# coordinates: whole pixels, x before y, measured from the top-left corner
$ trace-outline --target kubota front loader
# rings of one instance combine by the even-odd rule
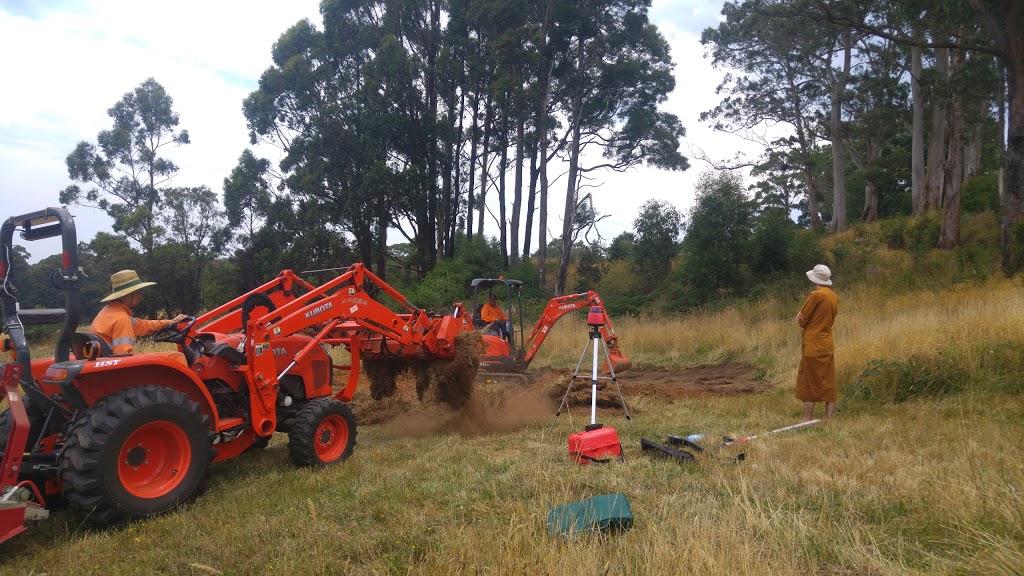
[[[78,264],[74,220],[63,208],[48,209],[7,219],[0,227],[0,304],[3,314],[4,350],[11,358],[0,370],[10,407],[0,416],[0,445],[4,446],[0,503],[0,542],[23,531],[25,521],[44,518],[51,500],[63,499],[89,523],[100,526],[166,512],[197,497],[211,462],[230,459],[267,445],[273,432],[288,433],[288,451],[295,465],[316,467],[344,461],[353,451],[357,434],[355,417],[346,402],[352,398],[358,379],[361,357],[409,360],[421,365],[450,362],[456,357],[456,337],[472,330],[459,304],[452,315],[433,316],[407,302],[403,296],[357,263],[324,285],[314,286],[287,269],[267,283],[203,315],[159,331],[152,339],[175,344],[187,359],[187,365],[158,354],[115,355],[100,337],[75,330],[79,324],[79,292],[83,276]],[[18,274],[10,257],[15,230],[25,241],[61,236],[63,249],[61,267],[50,276],[50,287],[65,294],[64,310],[21,310],[17,297]],[[23,329],[27,323],[61,323],[53,358],[33,358]],[[337,367],[328,352],[334,346],[345,346],[351,354],[351,364]],[[374,298],[385,293],[406,310],[395,313]],[[334,386],[334,372],[346,373],[342,386]]]

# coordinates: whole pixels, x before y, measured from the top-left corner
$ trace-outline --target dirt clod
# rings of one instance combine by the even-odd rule
[[[480,333],[476,331],[468,331],[460,334],[455,340],[455,356],[451,361],[443,362],[434,362],[430,367],[429,381],[434,387],[436,399],[454,408],[463,408],[468,404],[472,396],[474,382],[479,366],[481,339]],[[419,393],[419,382],[417,388]]]

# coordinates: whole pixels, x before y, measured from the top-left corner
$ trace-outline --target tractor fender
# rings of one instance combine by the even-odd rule
[[[202,413],[209,416],[214,430],[219,430],[220,423],[217,411],[211,395],[199,377],[189,368],[180,362],[162,354],[137,354],[58,363],[51,365],[43,379],[46,384],[59,384],[68,402],[79,409],[90,407],[102,398],[128,388],[145,385],[157,385],[181,392],[200,405]]]

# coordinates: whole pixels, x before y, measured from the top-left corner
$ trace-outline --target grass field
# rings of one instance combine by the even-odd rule
[[[741,464],[706,456],[690,466],[655,460],[640,452],[639,439],[686,433],[749,435],[797,422],[803,408],[792,394],[800,337],[793,318],[804,294],[744,303],[730,308],[675,318],[615,319],[623,349],[634,359],[634,369],[671,369],[730,360],[752,364],[774,388],[764,394],[668,402],[650,397],[626,398],[638,409],[631,428],[619,418],[604,421],[619,429],[625,462],[584,468],[570,462],[564,442],[571,423],[560,419],[551,438],[544,438],[551,413],[529,425],[501,434],[408,434],[391,425],[360,426],[357,450],[345,464],[314,471],[294,469],[287,456],[286,438],[279,434],[264,452],[214,466],[206,492],[193,504],[173,514],[101,532],[81,526],[78,517],[63,510],[0,549],[0,574],[549,574],[562,576],[604,574],[972,574],[1024,574],[1024,294],[1019,281],[995,279],[939,291],[899,294],[871,285],[837,290],[841,300],[835,332],[841,403],[832,423],[759,440],[744,447],[747,458]],[[549,507],[612,491],[628,495],[636,521],[629,532],[564,539],[547,535],[546,518]],[[584,326],[565,319],[549,338],[535,366],[571,367],[578,361]]]

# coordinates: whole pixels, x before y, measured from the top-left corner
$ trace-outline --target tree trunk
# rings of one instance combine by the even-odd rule
[[[1001,196],[1001,222],[1002,272],[1010,276],[1020,269],[1020,256],[1017,252],[1017,243],[1014,234],[1024,206],[1024,4],[1017,1],[1009,1],[994,3],[981,0],[969,0],[979,13],[981,23],[1002,53],[1002,59],[1007,75],[1007,104],[1009,117],[1006,128],[1007,140],[1004,163],[1003,192]]]
[[[477,154],[477,147],[479,131],[479,103],[480,105],[479,90],[473,95],[472,106],[471,147],[469,164],[468,168],[469,180],[467,190],[466,231],[467,241],[471,241],[473,237],[473,214],[474,208],[475,170]]]
[[[455,251],[455,241],[456,233],[460,228],[458,220],[458,216],[461,212],[461,152],[464,130],[463,120],[465,111],[465,101],[466,97],[465,90],[461,90],[458,118],[458,129],[456,133],[452,159],[453,184],[452,199],[450,214],[451,221],[448,231],[447,258],[453,258]]]
[[[529,189],[527,197],[527,205],[522,256],[523,259],[529,259],[531,252],[531,244],[533,224],[533,217],[535,209],[537,197],[537,187],[539,176],[538,157],[538,148],[535,142],[530,153],[530,169],[529,167],[530,180]]]
[[[791,70],[787,69],[787,78],[789,89],[790,102],[793,108],[794,120],[805,182],[807,189],[807,203],[811,230],[817,230],[820,226],[820,217],[818,213],[816,186],[813,177],[813,164],[810,152],[810,143],[808,142],[802,114],[802,103]]]
[[[547,33],[554,5],[554,0],[547,0],[541,35],[543,43],[541,49],[543,56],[541,63],[540,79],[541,95],[539,106],[538,122],[539,144],[540,213],[538,219],[538,285],[542,290],[546,288],[547,226],[547,200],[548,190],[547,167],[548,129],[547,125],[548,109],[551,87],[551,79],[553,63],[548,53],[547,40]]]
[[[936,211],[942,206],[943,184],[945,179],[946,147],[946,112],[944,99],[935,93],[933,88],[931,98],[931,130],[929,143],[924,207],[925,211]],[[936,64],[935,68],[940,78],[939,82],[944,82],[948,74],[948,65],[949,55],[947,49],[936,48],[935,52]]]
[[[570,155],[567,179],[567,186],[562,228],[561,249],[554,290],[555,296],[560,296],[566,293],[567,278],[573,240],[573,233],[577,204],[577,183],[579,168],[579,161],[581,133],[583,90],[583,79],[585,64],[585,42],[580,37],[578,41],[577,84],[573,98],[572,121],[572,138],[569,151]]]
[[[924,103],[920,80],[922,72],[922,48],[915,46],[911,46],[911,84],[912,106],[912,190],[912,215],[917,216],[925,212],[925,199],[924,186],[925,174],[924,151]],[[920,39],[921,33],[916,26],[914,32],[915,39]]]
[[[498,189],[499,219],[499,236],[504,268],[509,268],[509,256],[506,211],[506,176],[508,160],[508,125],[507,114],[503,114],[502,127],[502,131],[500,141],[501,149],[498,174],[499,176]]]
[[[480,180],[480,191],[478,195],[479,217],[477,225],[477,234],[483,241],[484,218],[486,207],[486,194],[489,183],[489,167],[488,162],[489,148],[489,144],[493,123],[492,103],[490,90],[488,89],[485,99],[484,114],[484,130],[481,157]],[[487,81],[484,85],[489,86],[491,82]]]
[[[437,118],[438,108],[437,85],[437,70],[438,36],[440,32],[440,8],[441,0],[430,0],[430,23],[427,53],[427,68],[424,80],[427,99],[427,116],[426,145],[428,182],[427,189],[427,220],[423,223],[421,233],[427,246],[425,257],[425,271],[432,270],[437,262],[440,233],[438,206],[439,193],[438,186],[438,159],[439,149],[437,141]]]
[[[953,103],[949,133],[949,156],[947,164],[940,230],[938,245],[940,249],[949,250],[954,249],[960,242],[960,194],[963,178],[963,152],[962,133],[964,122],[963,108],[956,97]]]
[[[850,73],[852,54],[852,36],[850,30],[846,30],[843,41],[843,68],[841,73],[832,79],[830,125],[832,144],[833,187],[833,212],[830,227],[833,232],[841,231],[847,226],[845,176],[845,160],[844,141],[842,131],[842,106],[847,83]]]
[[[522,192],[523,180],[522,175],[524,155],[524,142],[523,144],[525,119],[517,119],[516,148],[514,166],[514,184],[512,210],[510,225],[511,263],[513,267],[519,264],[519,228],[522,200]]]
[[[865,197],[864,206],[861,215],[861,220],[867,222],[872,222],[878,220],[878,190],[876,185],[872,181],[868,180],[864,183],[865,191]]]
[[[1021,215],[1024,202],[1024,36],[1024,22],[1020,22],[1017,32],[1016,40],[1011,39],[1011,46],[1015,46],[1006,59],[1008,83],[1008,106],[1007,143],[1005,163],[1004,193],[1001,200],[1001,237],[1003,248],[1003,270],[1005,274],[1013,274],[1021,268],[1020,255],[1016,252],[1020,238],[1014,239],[1014,232]],[[1022,11],[1018,5],[1018,11]]]

